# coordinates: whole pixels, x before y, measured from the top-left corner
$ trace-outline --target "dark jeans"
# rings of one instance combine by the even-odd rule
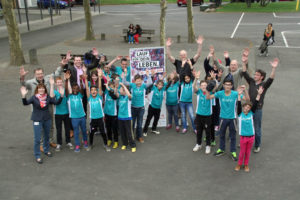
[[[135,127],[135,123],[137,120],[136,133],[136,138],[138,139],[142,137],[142,127],[143,117],[145,110],[145,108],[143,107],[138,107],[140,108],[135,107],[131,107],[132,119],[133,125],[132,128],[133,131]]]
[[[74,134],[75,144],[76,146],[80,146],[79,129],[80,127],[82,134],[84,142],[85,141],[87,141],[86,124],[86,118],[84,117],[80,118],[71,118],[72,125],[74,130]]]
[[[220,128],[220,149],[224,151],[225,151],[225,145],[226,141],[225,139],[226,131],[227,127],[229,127],[230,145],[230,152],[236,152],[236,128],[235,119],[222,119],[221,117]]]
[[[117,116],[115,116],[105,115],[105,122],[106,126],[107,134],[109,140],[112,140],[112,134],[114,138],[114,142],[118,142],[118,121]]]
[[[220,108],[219,99],[215,99],[216,103],[216,105],[211,108],[213,108],[212,115],[212,125],[218,126],[220,121],[219,119],[221,118],[219,118],[220,114]]]
[[[178,119],[178,105],[166,105],[168,113],[168,125],[172,125],[172,119],[174,118],[175,125],[178,126],[179,126]]]
[[[41,157],[40,146],[40,142],[42,134],[43,133],[44,140],[43,145],[44,153],[48,153],[49,151],[49,137],[51,125],[51,119],[50,119],[46,121],[37,122],[33,122],[34,138],[34,154],[35,158],[39,158]]]
[[[129,144],[131,148],[136,147],[136,145],[133,139],[133,134],[131,128],[131,120],[118,120],[119,128],[122,140],[123,145],[128,146],[128,142],[129,140]]]
[[[94,135],[98,128],[99,128],[100,133],[103,139],[104,145],[107,145],[107,137],[105,131],[103,118],[99,118],[101,119],[91,119],[90,125],[91,129],[89,137],[90,141],[90,145],[93,145],[93,141]]]
[[[154,120],[152,126],[152,130],[156,130],[157,126],[160,116],[161,109],[158,109],[154,108],[150,105],[149,105],[147,117],[144,127],[143,132],[147,132],[148,130],[149,125],[152,118],[153,116],[154,118]]]
[[[63,145],[62,144],[62,123],[64,123],[65,135],[65,139],[66,143],[70,143],[71,142],[70,137],[70,129],[71,121],[69,117],[69,114],[64,114],[66,115],[55,115],[55,120],[57,135],[57,144]]]
[[[262,136],[261,130],[262,114],[262,109],[257,109],[254,114],[253,118],[255,131],[255,147],[260,147],[261,143],[261,134]]]
[[[211,116],[204,116],[196,114],[195,124],[197,129],[197,144],[200,145],[201,145],[202,141],[202,134],[204,129],[206,133],[206,146],[210,146],[211,142],[211,123],[212,125],[211,118],[212,120]]]

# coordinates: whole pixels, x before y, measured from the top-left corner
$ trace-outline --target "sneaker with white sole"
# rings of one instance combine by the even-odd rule
[[[206,146],[205,153],[206,154],[210,154],[211,150],[211,147],[210,146]]]
[[[72,143],[67,143],[66,147],[67,146],[70,150],[73,150],[74,149],[74,145],[73,147]]]
[[[58,143],[55,149],[56,152],[57,150],[57,152],[61,151],[61,145],[59,144]]]
[[[194,148],[193,147],[193,152],[196,152],[202,148],[202,146],[197,144],[196,144]]]
[[[182,132],[182,134],[186,134],[187,133],[187,129],[183,129]]]
[[[145,137],[147,137],[147,132],[144,132],[143,135]]]
[[[259,153],[260,151],[260,147],[255,147],[254,149],[254,153]]]
[[[152,130],[151,133],[158,135],[160,134],[160,132],[156,130]]]
[[[105,145],[104,144],[104,148],[106,152],[110,152],[111,150],[111,148],[109,146]]]

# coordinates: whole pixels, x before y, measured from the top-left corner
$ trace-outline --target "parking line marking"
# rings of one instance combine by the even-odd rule
[[[261,25],[266,26],[266,23],[242,23],[239,25],[252,26]],[[300,25],[300,23],[295,23],[297,22],[293,23],[273,23],[273,27],[275,25]]]
[[[241,21],[244,15],[244,12],[243,12],[234,30],[230,38],[233,38]]]
[[[273,14],[274,18],[300,18],[300,16],[277,16],[274,11]]]
[[[286,47],[289,47],[285,36],[284,33],[286,31],[282,31],[281,34],[283,38],[283,40],[285,44]]]
[[[282,46],[268,46],[268,48],[281,48],[294,49],[300,49],[300,47],[298,46],[288,46],[290,47]],[[256,47],[260,47],[260,45],[256,45]]]

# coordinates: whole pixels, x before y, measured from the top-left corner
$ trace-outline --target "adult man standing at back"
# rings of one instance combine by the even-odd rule
[[[204,40],[202,36],[199,36],[197,40],[196,41],[198,45],[197,53],[195,54],[193,58],[189,59],[187,57],[187,53],[185,50],[181,50],[179,54],[180,59],[179,60],[174,58],[171,54],[170,46],[172,45],[172,39],[170,38],[168,38],[166,42],[167,52],[167,56],[171,63],[175,65],[176,69],[176,71],[180,76],[180,81],[183,82],[184,80],[184,76],[187,75],[191,77],[193,80],[193,75],[192,73],[193,69],[193,65],[196,63],[200,56],[201,55],[202,47],[203,40]],[[188,62],[188,60],[190,60],[192,64],[191,66]]]
[[[251,102],[254,103],[258,90],[258,89],[261,85],[264,89],[263,93],[262,93],[253,118],[254,122],[255,134],[255,145],[254,152],[256,153],[260,152],[261,138],[262,133],[261,130],[262,114],[262,110],[264,103],[264,98],[266,93],[268,89],[272,83],[275,77],[275,72],[277,67],[279,63],[279,59],[277,58],[270,62],[271,67],[272,65],[272,70],[269,78],[265,81],[264,81],[266,76],[266,72],[260,69],[255,70],[254,78],[251,78],[248,73],[247,70],[246,66],[248,62],[248,59],[243,57],[243,70],[242,74],[245,78],[249,85],[249,94]]]

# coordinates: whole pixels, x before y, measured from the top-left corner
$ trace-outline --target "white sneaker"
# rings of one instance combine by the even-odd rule
[[[143,135],[145,137],[147,137],[147,132],[144,132]]]
[[[259,153],[260,151],[260,147],[255,147],[254,149],[254,153]]]
[[[193,152],[196,152],[201,149],[202,146],[197,144],[196,144],[194,148],[193,147]]]
[[[210,154],[211,150],[211,147],[210,146],[206,146],[205,154]]]
[[[106,152],[110,152],[111,150],[111,148],[106,145],[104,145],[104,148]]]
[[[156,130],[152,130],[151,132],[157,135],[161,133],[160,132]]]
[[[55,149],[55,151],[59,152],[61,149],[61,145],[59,144],[58,143]]]
[[[73,147],[72,143],[67,143],[67,145],[65,146],[69,147],[70,150],[74,149],[74,145]]]

